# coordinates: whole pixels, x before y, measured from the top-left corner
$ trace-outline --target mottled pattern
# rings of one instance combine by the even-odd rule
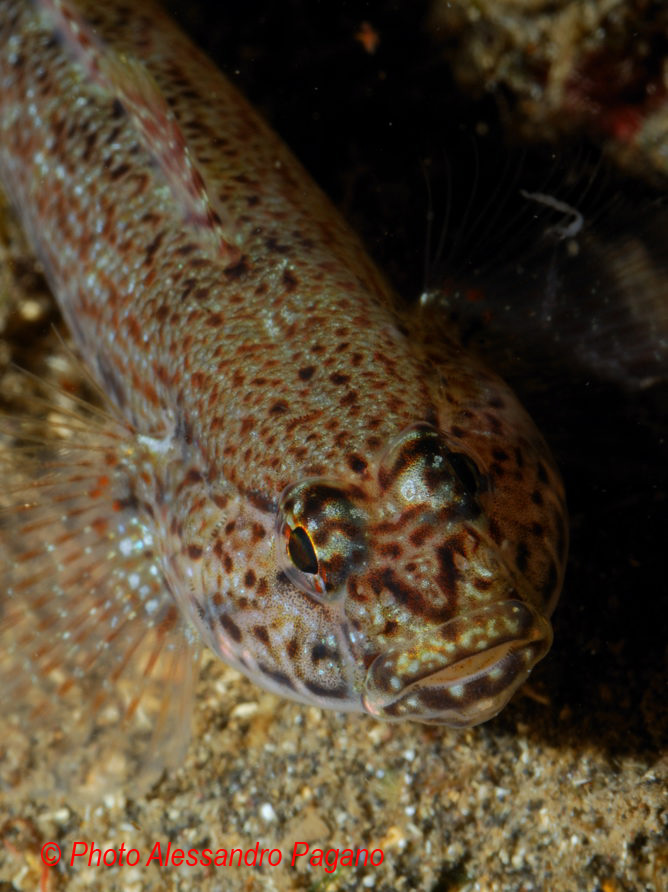
[[[216,653],[271,690],[323,706],[452,725],[470,725],[495,715],[551,644],[549,618],[561,587],[567,543],[563,490],[548,449],[508,388],[427,317],[401,319],[387,284],[350,231],[286,149],[229,84],[153,4],[5,0],[0,7],[0,174],[38,251],[83,358],[124,422],[103,422],[93,440],[70,443],[68,474],[56,469],[13,538],[21,539],[19,565],[41,560],[44,573],[21,575],[9,590],[13,625],[21,625],[24,607],[40,614],[51,595],[59,601],[51,648],[64,658],[96,652],[76,665],[105,664],[110,647],[94,649],[107,633],[99,622],[71,646],[58,648],[58,637],[71,629],[69,604],[96,613],[109,601],[108,586],[96,558],[138,517],[145,565],[113,546],[119,580],[152,575],[146,594],[134,583],[133,619],[161,616],[162,629],[174,627],[174,603]],[[55,520],[69,529],[70,563],[87,568],[65,584],[61,562],[46,581],[46,544],[55,545],[43,499],[66,490],[81,453],[115,475],[85,477],[75,496],[95,518],[84,527],[90,541],[87,556],[76,553],[77,512],[57,510]],[[39,653],[33,658],[32,679],[55,670]],[[34,547],[24,543],[39,517],[42,536]],[[96,580],[85,596],[76,590],[88,574]]]

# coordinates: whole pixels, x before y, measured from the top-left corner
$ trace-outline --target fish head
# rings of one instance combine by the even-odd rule
[[[382,453],[365,480],[307,478],[287,487],[279,502],[276,527],[277,560],[286,578],[308,598],[322,605],[338,628],[337,645],[329,655],[355,666],[348,696],[369,714],[387,720],[408,720],[462,727],[476,724],[496,715],[552,645],[550,618],[555,588],[561,585],[561,568],[555,569],[553,538],[534,516],[552,511],[555,525],[563,505],[556,476],[544,489],[557,495],[538,506],[530,499],[540,474],[529,447],[505,463],[504,478],[523,466],[511,489],[519,518],[509,508],[508,483],[499,479],[500,448],[473,436],[471,445],[429,423],[417,423],[403,430]],[[532,529],[534,542],[525,540]]]
[[[160,525],[175,532],[167,574],[178,601],[214,652],[265,688],[300,701],[341,711],[361,711],[385,720],[408,720],[461,727],[477,724],[497,714],[547,651],[553,638],[549,619],[562,582],[565,557],[565,508],[560,479],[545,444],[520,406],[503,388],[504,406],[488,412],[489,399],[499,400],[487,382],[484,399],[473,392],[460,424],[457,413],[393,428],[376,451],[351,464],[349,451],[329,465],[287,475],[274,492],[259,488],[212,496],[203,475],[189,474],[189,486],[168,487],[184,504],[169,499],[169,510],[178,514],[179,522]]]

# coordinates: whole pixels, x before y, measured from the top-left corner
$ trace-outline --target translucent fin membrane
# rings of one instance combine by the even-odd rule
[[[464,260],[452,263],[443,277],[422,299],[434,316],[456,322],[465,343],[481,350],[486,360],[527,393],[527,382],[537,377],[551,393],[563,387],[563,379],[614,384],[630,392],[641,391],[665,382],[668,375],[668,262],[665,249],[668,203],[636,182],[626,182],[604,166],[591,171],[591,163],[578,172],[578,164],[554,165],[554,172],[543,182],[536,182],[529,169],[500,203],[504,213],[497,227],[487,225],[479,235],[462,239],[473,252]],[[482,216],[489,217],[494,208],[483,205]]]
[[[131,431],[99,412],[87,421],[60,411],[53,416],[47,437],[29,431],[23,421],[0,419],[0,557],[4,582],[0,594],[0,705],[4,716],[6,748],[0,750],[0,781],[4,787],[27,787],[38,796],[62,789],[91,800],[132,780],[133,791],[154,781],[165,766],[177,764],[187,747],[198,650],[169,592],[153,550],[150,517],[133,494],[138,450]]]
[[[100,42],[95,33],[79,15],[74,5],[64,0],[40,0],[39,6],[49,15],[59,35],[74,57],[82,64],[88,75],[99,87],[118,101],[130,118],[144,146],[161,170],[175,198],[183,207],[185,216],[196,228],[226,267],[232,267],[240,261],[241,253],[233,241],[233,223],[228,219],[224,227],[219,211],[212,206],[204,181],[189,151],[185,136],[174,116],[164,96],[144,65],[128,56],[118,54]]]

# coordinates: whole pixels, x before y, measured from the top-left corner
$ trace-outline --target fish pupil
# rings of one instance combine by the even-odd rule
[[[462,485],[469,495],[474,496],[477,494],[480,488],[480,473],[476,464],[469,456],[463,453],[452,452],[448,454],[448,460],[456,475]]]
[[[316,574],[318,571],[318,560],[314,547],[306,530],[302,527],[296,527],[290,531],[288,543],[288,552],[291,559],[296,568],[302,572],[309,574]]]

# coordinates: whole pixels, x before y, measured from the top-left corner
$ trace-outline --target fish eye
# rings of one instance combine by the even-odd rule
[[[449,452],[447,458],[449,463],[453,469],[458,479],[469,495],[473,496],[477,495],[481,488],[481,476],[478,468],[475,462],[469,456],[464,453],[458,452]]]
[[[475,460],[467,453],[451,448],[455,444],[450,441],[448,435],[426,423],[419,423],[406,429],[394,440],[381,462],[379,473],[379,481],[384,490],[394,490],[401,503],[413,505],[424,504],[435,510],[439,505],[453,507],[458,504],[461,509],[475,513],[480,510],[476,498],[485,487],[485,478],[481,473]]]
[[[315,549],[308,533],[303,527],[299,526],[291,530],[289,534],[287,547],[288,553],[293,563],[298,570],[307,574],[317,574],[318,570],[318,561]]]
[[[340,482],[321,478],[307,478],[286,488],[280,498],[276,519],[277,562],[280,569],[295,586],[323,603],[333,603],[345,597],[347,578],[365,562],[367,552],[366,531],[366,516],[360,504]]]

